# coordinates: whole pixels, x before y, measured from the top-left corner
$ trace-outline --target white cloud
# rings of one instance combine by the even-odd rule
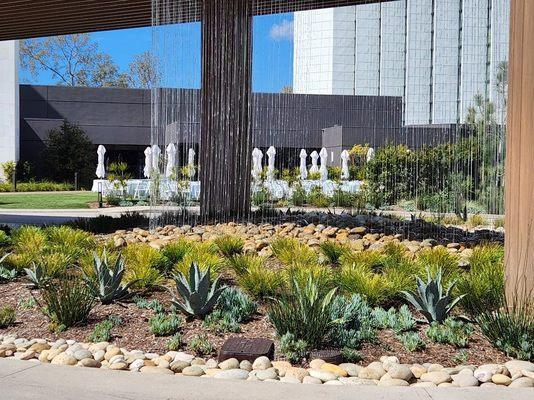
[[[281,41],[285,40],[292,41],[293,39],[293,21],[287,20],[285,19],[279,23],[272,26],[270,30],[270,39],[277,41]]]

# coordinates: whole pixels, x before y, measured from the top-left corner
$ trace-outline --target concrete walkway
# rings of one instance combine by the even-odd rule
[[[534,389],[482,388],[465,389],[457,388],[398,388],[363,386],[322,386],[310,385],[217,380],[212,378],[194,378],[175,376],[147,374],[59,366],[7,359],[0,359],[0,400],[168,400],[286,400],[290,399],[321,400],[327,399],[338,400],[499,400],[533,400]]]

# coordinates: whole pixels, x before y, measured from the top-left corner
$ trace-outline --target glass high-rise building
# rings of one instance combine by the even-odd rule
[[[498,71],[507,70],[510,0],[397,0],[347,7],[298,12],[294,16],[294,93],[399,96],[403,97],[405,125],[462,123],[477,94],[492,102],[498,115],[505,115],[505,102],[500,78],[504,75]]]

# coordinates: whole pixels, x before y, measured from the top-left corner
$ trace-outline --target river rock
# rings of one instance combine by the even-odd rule
[[[440,383],[450,382],[451,379],[450,374],[444,371],[431,371],[433,372],[428,372],[423,374],[420,379],[421,381],[426,382],[431,382],[436,384],[437,385],[442,384]]]
[[[261,357],[256,358],[252,365],[252,369],[255,370],[266,370],[272,367],[272,366],[271,362],[269,358],[265,356],[261,356]]]
[[[493,383],[494,383],[498,385],[503,385],[507,386],[512,382],[511,378],[506,375],[502,374],[494,374],[491,379]]]
[[[512,381],[509,385],[509,387],[517,388],[518,387],[534,387],[534,381],[532,378],[526,377],[522,377]]]
[[[186,376],[201,376],[205,374],[204,369],[201,367],[197,365],[192,365],[187,367],[182,370],[182,374]]]
[[[389,365],[388,372],[392,379],[400,379],[405,381],[409,381],[413,376],[412,372],[408,366],[401,364],[394,363]]]
[[[311,369],[307,371],[310,373],[308,374],[313,377],[319,379],[323,382],[325,382],[338,379],[337,375],[331,372],[320,370]]]
[[[452,375],[451,377],[453,381],[454,382],[460,387],[474,387],[479,385],[479,382],[477,378],[475,378],[472,374],[470,375],[466,373],[458,373],[460,374]]]
[[[231,358],[219,363],[218,367],[222,370],[240,369],[240,364],[238,360],[235,358]]]
[[[216,373],[213,377],[217,379],[243,380],[247,379],[248,377],[249,372],[238,368],[239,369],[229,369],[223,370],[220,372]]]

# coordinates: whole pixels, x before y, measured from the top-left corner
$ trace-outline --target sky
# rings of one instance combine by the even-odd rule
[[[167,86],[189,87],[196,88],[200,87],[200,55],[201,51],[200,32],[200,23],[175,25],[168,28],[164,28],[154,34],[152,27],[92,33],[92,37],[98,44],[101,51],[109,54],[121,70],[126,70],[134,55],[153,49],[152,44],[153,35],[159,39],[160,53],[165,55]],[[289,13],[254,17],[253,26],[253,91],[260,92],[279,92],[283,87],[292,85],[293,46],[293,14]],[[33,78],[25,71],[21,71],[21,81],[25,83],[52,85],[57,83],[49,73],[40,73],[38,77]],[[170,54],[176,55],[178,61],[170,60]]]

